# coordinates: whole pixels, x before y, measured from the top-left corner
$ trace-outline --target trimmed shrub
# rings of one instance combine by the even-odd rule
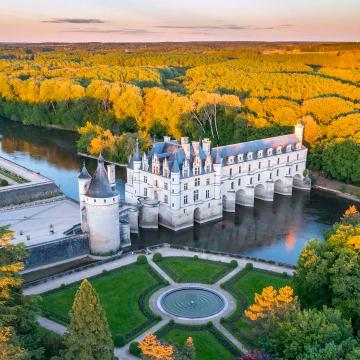
[[[248,263],[245,265],[245,269],[248,270],[252,270],[253,268],[253,264],[252,263]]]
[[[104,274],[108,273],[108,270],[107,269],[103,269],[102,272],[102,274]]]
[[[288,273],[287,272],[283,272],[282,275],[284,278],[288,277]]]
[[[114,343],[115,347],[121,347],[125,345],[125,337],[121,335],[116,335],[114,338]]]
[[[170,326],[174,326],[175,325],[175,321],[172,319],[171,319],[168,324]]]
[[[154,262],[160,262],[162,259],[163,258],[161,253],[156,253],[152,256],[154,257],[152,258]]]
[[[140,357],[141,353],[141,351],[138,345],[139,345],[139,343],[135,341],[133,342],[131,342],[129,346],[129,352],[133,355],[139,357]]]
[[[211,328],[213,327],[213,324],[210,320],[208,323],[207,321],[206,327]]]
[[[139,255],[137,258],[137,264],[146,264],[148,261],[145,255]]]
[[[194,260],[198,260],[199,259],[198,255],[194,255],[193,258]]]
[[[7,186],[9,185],[8,181],[5,179],[0,179],[0,187]]]
[[[60,289],[64,289],[66,286],[63,282],[60,286]]]
[[[236,268],[238,266],[238,262],[235,260],[231,260],[229,264],[231,268]]]

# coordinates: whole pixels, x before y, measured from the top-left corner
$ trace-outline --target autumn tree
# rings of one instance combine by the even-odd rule
[[[105,312],[102,307],[98,296],[95,290],[86,278],[81,284],[75,296],[74,302],[72,307],[70,324],[64,340],[66,348],[62,357],[67,360],[75,360],[79,359],[90,360],[111,360],[115,359],[113,352],[114,347]]]
[[[141,351],[143,360],[174,360],[174,349],[172,345],[165,345],[160,342],[155,335],[149,334],[139,343],[139,347]]]
[[[41,359],[43,354],[43,350],[40,346],[36,333],[37,324],[35,318],[35,312],[33,303],[31,298],[24,296],[21,291],[22,279],[19,273],[24,267],[23,261],[27,254],[24,244],[12,245],[13,233],[6,228],[0,226],[0,257],[1,261],[0,268],[0,359]]]

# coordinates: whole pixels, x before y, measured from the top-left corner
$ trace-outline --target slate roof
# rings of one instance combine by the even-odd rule
[[[78,177],[78,179],[91,179],[91,176],[86,168],[85,163],[84,161],[82,169]]]
[[[100,154],[96,171],[91,181],[88,189],[85,195],[89,197],[96,198],[107,198],[115,196],[117,192],[112,190],[111,186],[108,180],[107,172],[106,172],[104,164],[104,160],[101,154]]]

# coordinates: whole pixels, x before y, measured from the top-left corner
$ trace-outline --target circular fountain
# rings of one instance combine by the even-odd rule
[[[225,298],[220,294],[210,289],[198,287],[182,287],[184,288],[173,289],[164,293],[158,300],[158,306],[165,312],[175,317],[189,319],[199,319],[210,318],[217,315],[226,308],[227,302]]]

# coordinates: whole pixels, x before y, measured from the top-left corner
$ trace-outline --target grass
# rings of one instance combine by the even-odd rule
[[[165,257],[156,264],[163,269],[175,282],[182,283],[196,282],[199,283],[212,284],[219,280],[233,269],[228,263],[185,257]]]
[[[204,325],[200,326],[192,326],[176,324],[172,325],[168,324],[157,332],[156,334],[162,341],[171,343],[182,347],[188,337],[192,337],[196,353],[196,360],[215,360],[219,359],[224,360],[232,360],[237,356],[241,355],[241,352],[220,333],[214,326],[208,327]]]
[[[264,287],[271,286],[277,289],[287,285],[291,285],[292,277],[270,271],[255,269],[249,270],[243,270],[241,271],[223,285],[223,288],[233,295],[237,303],[237,307],[234,313],[222,323],[239,341],[240,341],[246,346],[251,347],[253,341],[251,332],[252,330],[252,322],[243,316],[243,312],[250,304],[254,303],[254,297],[255,293],[260,293]]]
[[[151,311],[148,305],[148,299],[152,293],[165,285],[164,280],[147,264],[142,265],[136,264],[131,264],[115,270],[98,275],[89,279],[99,295],[101,303],[106,313],[109,324],[113,337],[120,336],[124,336],[127,342],[153,325],[159,320]],[[41,306],[44,315],[66,325],[70,322],[70,318],[69,314],[79,283],[75,283],[43,294],[43,302]]]
[[[0,174],[1,174],[14,181],[19,184],[28,183],[29,181],[22,177],[4,168],[0,167]]]

